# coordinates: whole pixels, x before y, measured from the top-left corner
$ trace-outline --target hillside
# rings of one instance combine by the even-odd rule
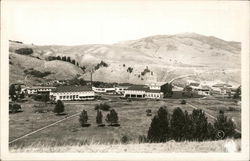
[[[192,33],[186,33],[174,35],[160,35],[143,38],[138,40],[126,41],[109,45],[95,44],[91,45],[69,46],[40,46],[10,42],[10,56],[12,64],[10,64],[10,82],[23,81],[26,75],[24,72],[25,69],[33,68],[41,72],[50,71],[49,75],[39,79],[32,76],[27,80],[32,84],[33,83],[45,81],[49,79],[68,79],[78,74],[86,80],[90,80],[90,72],[96,65],[102,61],[108,64],[108,68],[102,66],[94,71],[93,76],[94,80],[110,82],[125,82],[141,84],[142,83],[159,81],[160,82],[170,81],[172,79],[181,75],[192,74],[192,77],[182,79],[180,82],[184,82],[188,79],[203,81],[203,80],[217,82],[225,82],[235,84],[240,84],[240,76],[241,44],[237,42],[231,42],[222,40],[215,37],[199,35]],[[83,71],[77,66],[70,63],[56,60],[48,61],[49,56],[69,57],[78,63],[80,67],[84,66],[87,70]],[[16,54],[15,49],[26,48],[32,48],[34,52],[30,55],[24,55]],[[130,72],[128,68],[132,69]]]

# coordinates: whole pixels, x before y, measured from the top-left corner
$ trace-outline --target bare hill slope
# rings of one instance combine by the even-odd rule
[[[193,74],[196,76],[189,79],[230,82],[240,84],[240,60],[241,44],[237,42],[231,42],[222,40],[215,37],[205,36],[192,33],[186,33],[174,35],[160,35],[143,38],[138,40],[126,41],[110,45],[95,44],[91,45],[67,46],[44,46],[30,45],[10,42],[10,56],[12,61],[17,63],[10,64],[10,81],[23,80],[25,75],[22,70],[32,67],[40,71],[49,71],[53,72],[39,81],[50,79],[66,79],[70,78],[74,75],[79,74],[85,79],[89,80],[90,76],[89,70],[92,70],[102,61],[108,64],[108,67],[101,66],[93,72],[93,76],[94,80],[110,82],[118,82],[143,83],[154,81],[159,81],[161,82],[168,81],[178,76],[188,74]],[[65,56],[75,60],[81,66],[87,67],[85,72],[77,66],[67,62],[59,61],[47,61],[49,56]],[[27,47],[32,48],[34,52],[30,56],[19,55],[14,52],[17,49]],[[29,79],[33,80],[36,79],[32,77]]]

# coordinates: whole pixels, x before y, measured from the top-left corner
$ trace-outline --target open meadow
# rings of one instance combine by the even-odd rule
[[[182,105],[179,99],[147,100],[142,101],[138,100],[127,101],[127,100],[109,96],[109,98],[105,100],[78,102],[64,102],[66,115],[56,115],[52,112],[55,105],[53,104],[48,104],[43,108],[47,108],[49,112],[43,113],[36,113],[34,106],[36,104],[45,104],[31,100],[21,104],[24,111],[16,114],[10,114],[9,127],[9,141],[11,141],[26,134],[74,114],[80,113],[83,109],[87,111],[90,125],[90,127],[81,127],[78,120],[80,116],[73,117],[19,140],[10,144],[10,150],[26,148],[27,147],[50,147],[82,145],[100,144],[104,145],[111,144],[121,144],[122,137],[126,136],[129,144],[139,144],[139,136],[146,136],[151,122],[151,120],[161,106],[167,106],[169,112],[171,113],[174,108],[179,107],[191,113],[193,109],[189,104]],[[224,101],[212,99],[201,99],[197,98],[195,99],[187,99],[187,103],[197,106],[212,115],[216,117],[219,109],[224,108],[233,107],[238,110],[225,110],[225,115],[235,118],[237,122],[237,128],[240,129],[240,106],[233,101]],[[95,105],[99,104],[105,102],[106,102],[118,112],[120,127],[115,127],[107,126],[105,118],[108,112],[106,111],[102,111],[103,117],[103,122],[106,123],[106,127],[98,127],[96,123],[96,114]],[[146,116],[146,109],[152,109],[152,116]],[[209,122],[215,121],[207,115]]]

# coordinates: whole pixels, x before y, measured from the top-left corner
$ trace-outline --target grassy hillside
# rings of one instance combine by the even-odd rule
[[[10,152],[17,152],[26,153],[33,152],[31,153],[37,152],[41,153],[42,152],[69,152],[92,153],[147,153],[154,153],[187,152],[201,153],[212,152],[240,152],[241,148],[241,140],[221,140],[220,141],[216,141],[194,142],[178,142],[172,141],[164,143],[155,143],[151,144],[147,143],[139,144],[140,143],[128,144],[104,144],[92,143],[88,145],[55,146],[55,147],[46,146],[46,143],[42,142],[36,145],[28,146],[30,147],[20,148],[16,149],[15,147],[10,147]]]
[[[127,41],[109,45],[96,44],[90,45],[68,46],[58,46],[54,45],[48,46],[42,46],[23,44],[10,42],[10,54],[15,56],[14,60],[19,62],[12,65],[10,74],[11,80],[23,79],[22,69],[33,65],[28,62],[39,63],[38,70],[50,70],[55,71],[47,77],[54,78],[64,79],[80,73],[84,79],[90,79],[90,75],[89,71],[93,69],[96,65],[102,61],[107,63],[109,67],[103,67],[95,71],[93,76],[94,80],[110,82],[117,82],[144,83],[150,81],[168,81],[177,76],[187,74],[197,74],[196,78],[190,78],[192,79],[216,81],[225,81],[229,83],[234,83],[238,84],[240,81],[240,60],[241,44],[237,42],[229,42],[213,37],[209,37],[191,33],[174,35],[159,35],[131,41]],[[72,64],[64,62],[45,62],[49,56],[67,56],[75,60],[81,66],[85,66],[87,71],[83,72],[77,67],[72,67]],[[31,55],[26,56],[14,54],[15,50],[26,47],[31,48],[35,51]],[[140,74],[147,68],[151,71],[144,75]],[[14,69],[19,68],[18,63],[23,67],[17,73]],[[133,68],[133,72],[127,72],[128,67]],[[59,72],[63,69],[66,72]],[[26,64],[23,60],[27,60]]]

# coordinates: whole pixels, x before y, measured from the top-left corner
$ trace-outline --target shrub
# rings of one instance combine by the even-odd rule
[[[62,113],[63,111],[64,113],[64,105],[62,101],[60,100],[58,100],[56,106],[55,104],[54,112],[58,114]]]
[[[128,67],[127,70],[127,72],[132,73],[133,72],[133,68],[132,67]]]
[[[32,68],[31,69],[25,70],[24,71],[25,74],[29,74],[34,76],[35,77],[42,78],[47,76],[52,73],[48,71],[44,72],[41,72],[36,70]]]
[[[9,112],[12,113],[16,113],[21,111],[21,105],[17,104],[9,104]]]
[[[121,141],[121,143],[126,144],[129,142],[129,137],[127,135],[123,135],[125,136],[122,136]]]
[[[33,49],[29,48],[22,48],[15,50],[15,53],[23,55],[31,55],[33,53]]]
[[[146,110],[147,116],[152,116],[152,110],[151,109],[148,109]]]
[[[107,114],[106,118],[106,122],[110,124],[111,126],[115,125],[114,126],[118,124],[118,116],[117,112],[113,109],[110,111],[111,112]]]
[[[79,118],[80,125],[83,127],[89,126],[88,122],[87,124],[88,118],[87,111],[83,110],[80,115]]]
[[[227,118],[227,116],[224,116],[224,112],[220,110],[219,114],[217,118],[217,119],[214,124],[214,129],[215,127],[216,131],[223,131],[225,135],[224,137],[226,138],[229,137],[229,138],[234,136],[235,134],[235,126],[234,122],[230,119]]]
[[[168,140],[170,136],[169,135],[170,130],[169,129],[169,119],[168,112],[166,108],[167,107],[162,107],[158,110],[157,114],[152,120],[150,127],[148,131],[148,135],[147,138],[149,142],[164,142]]]
[[[186,100],[182,100],[181,103],[182,104],[186,104]]]

